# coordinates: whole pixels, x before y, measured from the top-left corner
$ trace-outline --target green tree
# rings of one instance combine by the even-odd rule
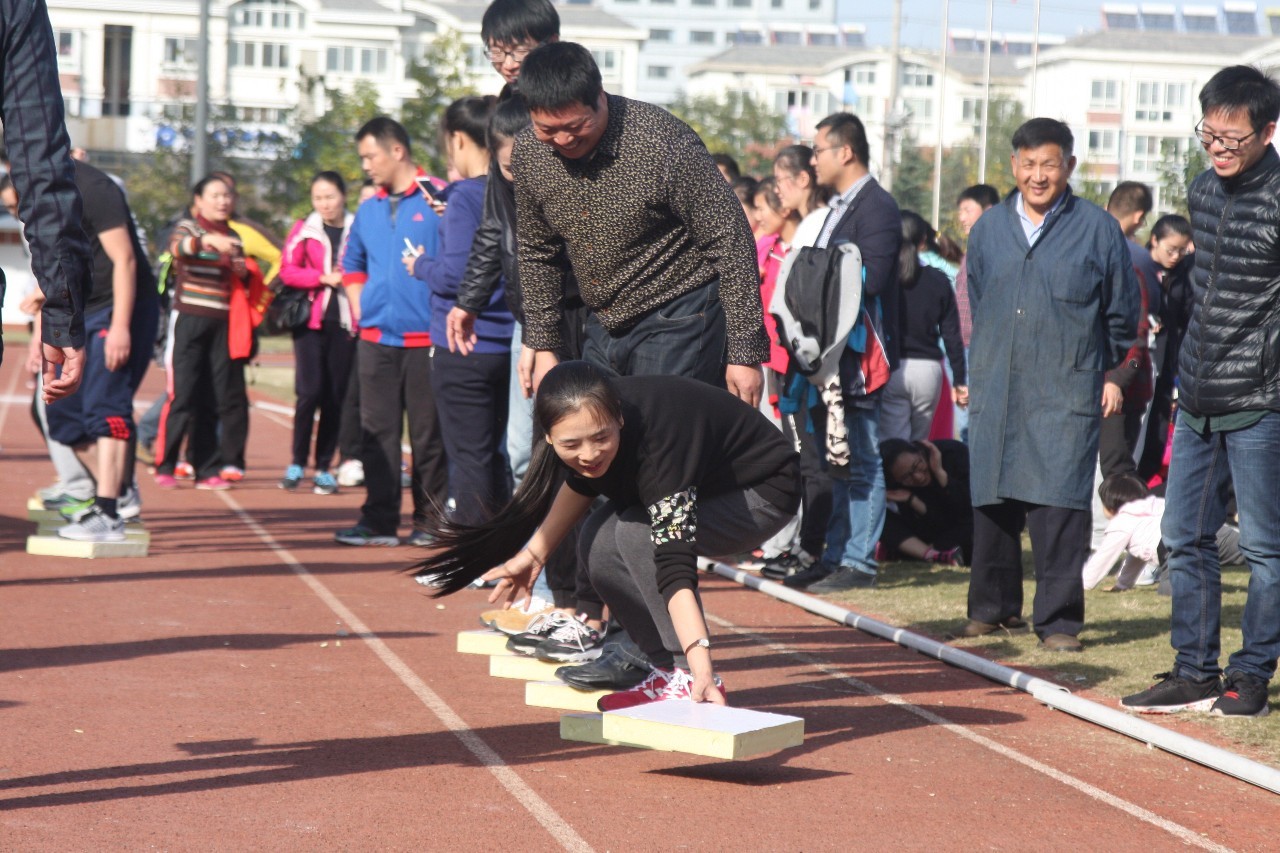
[[[745,173],[760,175],[770,172],[773,158],[787,134],[785,118],[773,111],[762,101],[742,92],[729,92],[722,98],[707,95],[689,96],[682,93],[669,107],[670,111],[690,126],[701,138],[711,153],[728,153],[736,159]]]
[[[1188,216],[1187,189],[1191,181],[1209,167],[1208,159],[1201,145],[1194,141],[1182,144],[1177,139],[1167,138],[1161,142],[1161,162],[1157,169],[1160,192],[1160,212]]]
[[[914,138],[908,136],[903,142],[893,180],[893,195],[900,209],[915,211],[927,220],[931,217],[932,206],[934,149],[916,146]]]
[[[447,107],[456,99],[476,93],[467,83],[466,72],[468,61],[467,48],[459,33],[447,32],[439,35],[427,48],[422,57],[410,66],[407,74],[417,85],[416,97],[402,105],[400,120],[407,130],[414,148],[415,160],[432,174],[444,175],[447,165],[441,145],[440,119]]]
[[[305,117],[301,111],[294,111],[290,124],[288,139],[268,169],[265,195],[278,220],[288,222],[306,215],[311,209],[309,189],[312,177],[320,171],[330,170],[340,173],[351,187],[358,185],[364,177],[356,150],[354,135],[362,124],[380,113],[377,90],[368,80],[358,80],[350,92],[324,88],[324,98],[328,108],[323,115]],[[301,85],[303,100],[313,96],[315,88],[324,86],[318,78],[308,78]]]

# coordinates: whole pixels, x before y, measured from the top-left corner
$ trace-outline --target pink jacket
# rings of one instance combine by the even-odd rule
[[[279,278],[287,286],[311,291],[311,314],[307,327],[314,330],[320,329],[330,300],[336,296],[339,301],[339,317],[343,329],[352,330],[353,325],[349,302],[343,288],[326,287],[320,284],[321,275],[332,272],[332,247],[319,213],[313,213],[295,223],[286,241]],[[344,218],[343,238],[344,243],[354,217],[348,212]]]

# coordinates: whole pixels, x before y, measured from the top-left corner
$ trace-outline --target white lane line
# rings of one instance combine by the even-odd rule
[[[970,741],[1072,788],[1098,801],[1115,808],[1171,834],[1186,844],[1217,853],[1231,853],[1231,848],[1224,847],[1181,825],[1168,820],[1148,810],[957,724],[896,694],[888,693],[867,682],[844,673],[813,655],[798,650],[738,626],[720,617],[707,613],[706,618],[714,624],[776,652],[787,655],[806,664],[868,696],[897,707],[949,732]]]
[[[284,563],[349,627],[402,682],[459,740],[497,780],[548,832],[563,849],[577,853],[591,853],[592,847],[547,802],[537,795],[503,759],[445,702],[400,658],[299,561],[225,491],[216,493],[251,531]]]

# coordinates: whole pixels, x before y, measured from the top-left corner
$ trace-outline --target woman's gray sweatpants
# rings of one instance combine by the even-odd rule
[[[664,600],[658,589],[650,517],[642,506],[621,506],[611,500],[592,513],[586,521],[579,542],[579,558],[588,568],[591,582],[612,613],[657,668],[670,670],[677,662],[684,667],[683,653]],[[753,550],[784,527],[795,514],[780,510],[751,489],[698,499],[695,551],[699,556],[721,556]]]

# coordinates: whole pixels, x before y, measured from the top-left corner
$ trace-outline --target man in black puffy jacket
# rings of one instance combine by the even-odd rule
[[[1218,72],[1199,93],[1203,118],[1195,130],[1210,158],[1211,168],[1192,182],[1188,195],[1196,248],[1192,315],[1179,359],[1181,393],[1162,531],[1169,558],[1173,598],[1171,641],[1176,653],[1175,668],[1153,687],[1121,702],[1133,710],[1156,713],[1192,709],[1233,716],[1262,716],[1268,713],[1267,688],[1280,655],[1280,203],[1280,157],[1271,145],[1280,112],[1280,85],[1252,66],[1234,66]],[[1222,683],[1220,663],[1221,573],[1215,533],[1225,520],[1228,483],[1233,481],[1239,510],[1241,545],[1252,575],[1242,621],[1243,647],[1230,656]]]

